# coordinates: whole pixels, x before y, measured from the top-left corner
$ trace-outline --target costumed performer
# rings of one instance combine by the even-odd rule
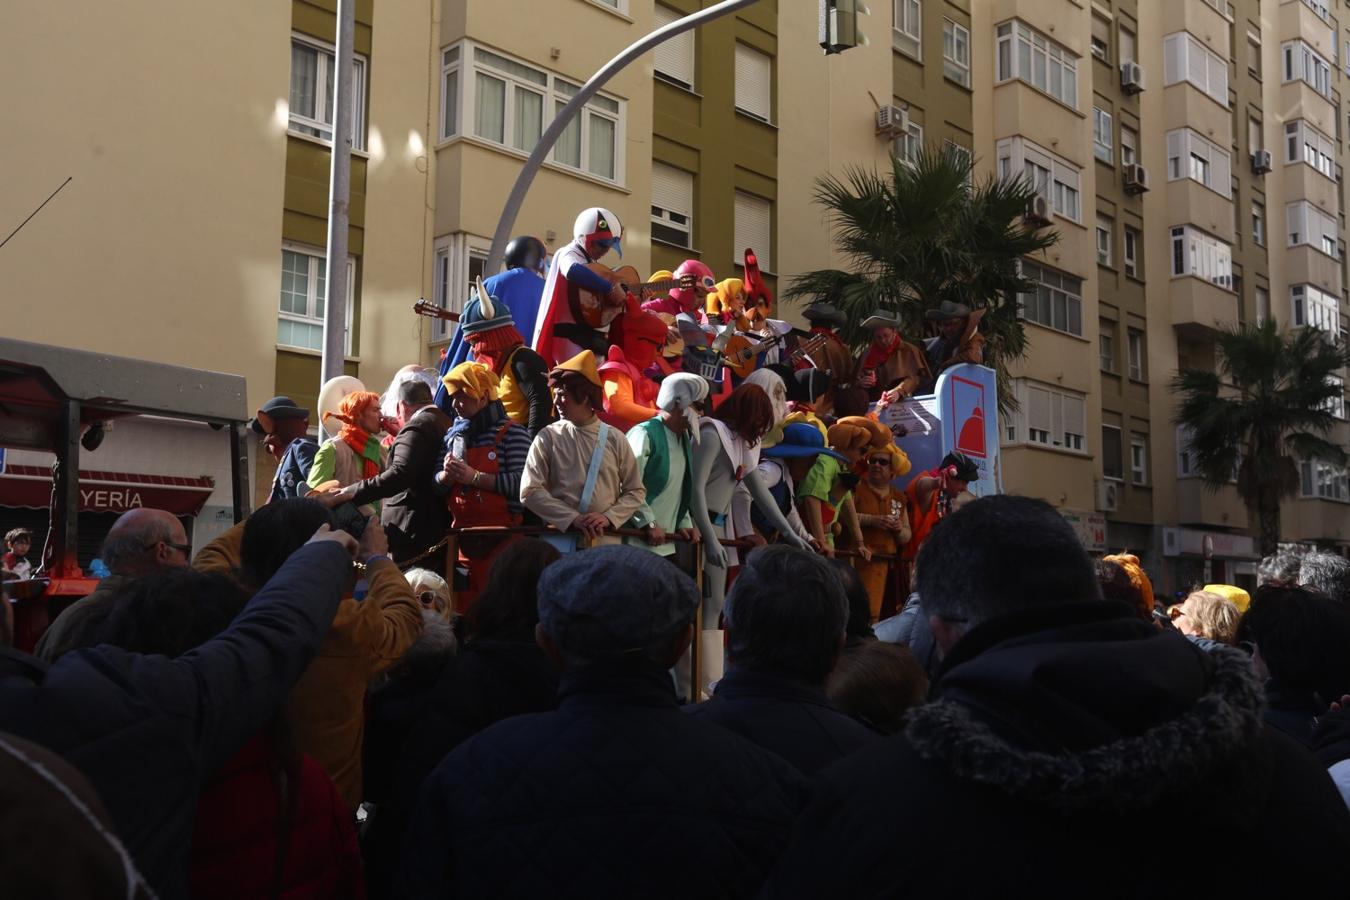
[[[728,278],[716,284],[716,290],[708,295],[706,303],[706,312],[708,320],[721,326],[733,325],[740,331],[749,331],[751,326],[745,310],[746,298],[743,280],[736,278]]]
[[[452,369],[443,379],[457,417],[445,436],[446,453],[441,470],[435,475],[438,491],[445,492],[454,527],[517,526],[524,520],[519,488],[532,440],[526,429],[509,418],[499,395],[500,379],[486,364],[468,361]],[[459,560],[468,570],[467,590],[455,592],[456,611],[465,612],[486,583],[491,563],[515,536],[462,535],[458,542]]]
[[[556,365],[558,360],[573,359],[582,349],[589,350],[597,357],[603,357],[609,344],[606,325],[589,324],[577,319],[582,313],[578,291],[589,291],[601,304],[595,314],[608,321],[614,315],[640,308],[636,298],[631,297],[623,288],[588,268],[613,250],[622,258],[622,227],[618,218],[606,209],[595,207],[581,211],[573,226],[574,239],[553,256],[542,295],[541,306],[531,344],[549,365]]]
[[[505,271],[493,275],[484,281],[488,294],[507,309],[518,329],[524,329],[532,335],[537,318],[544,287],[548,261],[548,251],[542,240],[532,236],[517,236],[507,244],[504,255]],[[461,317],[460,325],[446,351],[440,370],[440,377],[464,361],[476,359],[476,355],[467,341]]]
[[[843,457],[825,446],[825,439],[821,432],[807,422],[786,423],[782,430],[782,439],[773,446],[762,449],[757,472],[774,498],[779,509],[792,528],[792,532],[816,549],[820,549],[801,517],[795,501],[797,483],[806,478],[819,455],[828,455],[846,463]],[[780,531],[756,508],[750,508],[749,513],[752,525],[766,542],[777,540]]]
[[[626,431],[656,415],[658,384],[644,373],[656,360],[668,337],[668,325],[656,314],[642,309],[616,319],[610,328],[610,338],[617,342],[609,347],[606,360],[598,368],[604,384],[604,405],[610,421]]]
[[[810,354],[796,366],[800,369],[814,367],[822,369],[831,376],[831,388],[846,386],[851,383],[854,366],[852,351],[836,331],[847,324],[847,315],[831,303],[819,302],[804,308],[803,315],[810,325],[810,334],[824,336],[824,345],[818,353]],[[817,413],[824,419],[829,419],[833,411],[833,393],[828,389],[813,401]]]
[[[836,518],[849,531],[860,556],[869,560],[871,553],[863,539],[853,500],[853,490],[860,478],[855,471],[859,461],[874,442],[889,440],[889,432],[877,422],[861,417],[849,416],[830,426],[827,432],[828,445],[837,453],[833,456],[819,456],[805,478],[797,483],[797,499],[802,506],[803,518],[825,556],[833,558],[835,542],[834,535]]]
[[[515,326],[513,315],[487,287],[486,283],[479,279],[474,295],[465,306],[461,321],[461,332],[478,361],[490,367],[499,380],[498,393],[509,419],[525,427],[532,438],[553,420],[552,402],[547,382],[547,366],[542,357],[524,344],[524,338]],[[438,396],[446,396],[447,389],[443,383]],[[447,403],[438,404],[444,409]]]
[[[303,496],[309,490],[306,480],[318,450],[318,444],[309,434],[309,411],[296,405],[290,397],[278,396],[270,399],[258,410],[249,424],[252,431],[260,437],[263,448],[276,459],[278,464],[267,502]]]
[[[901,321],[897,315],[887,312],[873,315],[863,321],[862,328],[871,332],[871,340],[860,361],[854,382],[867,391],[868,400],[878,402],[878,408],[884,408],[894,402],[911,397],[924,381],[930,377],[927,362],[922,349],[903,340],[901,333]]]
[[[787,391],[780,373],[769,369],[757,369],[748,376],[743,383],[758,385],[769,396],[773,412],[773,425],[759,441],[761,455],[782,440],[784,424],[788,416]],[[759,546],[766,542],[754,526],[763,520],[763,516],[753,512],[752,501],[746,483],[737,484],[732,504],[735,533]],[[778,506],[782,511],[781,501]]]
[[[865,544],[873,555],[897,556],[909,541],[911,532],[903,493],[894,487],[893,480],[907,474],[911,468],[909,458],[893,443],[888,442],[884,447],[870,446],[865,457],[867,472],[853,491],[854,504]],[[854,559],[853,564],[868,593],[871,620],[875,623],[879,619],[893,566],[900,563],[875,559],[871,560]]]
[[[316,490],[329,486],[344,487],[378,475],[387,463],[387,456],[379,437],[383,421],[379,395],[369,391],[359,390],[347,394],[339,401],[337,412],[324,412],[321,417],[325,423],[330,419],[342,423],[337,434],[322,444],[316,454],[306,481],[310,488]],[[378,513],[379,501],[356,509],[366,519]]]
[[[670,289],[666,296],[644,301],[642,308],[651,312],[678,315],[683,313],[700,316],[707,297],[716,289],[715,277],[711,269],[699,260],[689,259],[681,263],[670,277],[681,280],[681,286]],[[655,281],[660,280],[654,274],[650,280]],[[684,282],[688,282],[689,287],[684,286]]]
[[[720,677],[723,666],[723,643],[718,625],[723,606],[729,568],[738,561],[733,552],[719,544],[722,538],[739,538],[730,512],[735,489],[743,480],[757,506],[773,525],[783,532],[783,542],[808,550],[809,544],[795,535],[757,472],[760,439],[774,426],[772,403],[767,393],[757,385],[745,384],[733,391],[711,416],[701,421],[699,442],[694,455],[693,518],[704,540],[704,630],[701,636],[702,682],[690,696],[696,700],[705,693],[709,682]]]
[[[657,399],[658,415],[633,427],[626,436],[633,451],[646,493],[643,508],[629,525],[647,530],[647,548],[662,556],[674,556],[677,544],[665,540],[666,535],[677,533],[689,540],[696,540],[699,534],[694,528],[691,514],[693,483],[692,445],[699,436],[699,407],[708,395],[708,383],[699,376],[675,372],[662,382]]]
[[[919,391],[930,394],[938,376],[949,367],[962,363],[983,364],[985,339],[978,331],[979,324],[987,310],[983,309],[972,310],[964,304],[943,300],[938,309],[926,311],[925,318],[937,323],[938,335],[925,341],[925,355],[932,385],[926,381]]]
[[[617,536],[604,536],[605,529],[622,527],[643,506],[645,491],[632,449],[621,431],[600,420],[597,413],[602,407],[602,384],[593,354],[587,349],[550,371],[549,384],[560,419],[541,431],[530,448],[521,485],[521,499],[526,507],[564,535],[545,535],[546,540],[567,551],[575,549],[580,538],[593,545],[620,542]]]
[[[961,452],[952,452],[945,456],[938,467],[914,478],[906,488],[906,504],[912,534],[902,556],[911,564],[917,559],[920,548],[938,522],[953,511],[957,498],[966,493],[969,483],[979,479],[979,470],[975,462]]]

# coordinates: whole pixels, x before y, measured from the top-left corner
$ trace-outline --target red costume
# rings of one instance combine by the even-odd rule
[[[611,328],[611,334],[619,343],[610,347],[606,362],[599,366],[599,372],[604,383],[604,402],[609,421],[618,423],[624,431],[655,416],[658,385],[642,373],[654,362],[667,337],[667,325],[656,313],[640,311],[635,314],[627,314]]]

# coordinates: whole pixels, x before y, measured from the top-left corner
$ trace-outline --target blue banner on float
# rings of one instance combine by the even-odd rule
[[[996,374],[992,368],[962,363],[948,369],[938,379],[935,394],[920,396],[893,404],[879,414],[880,422],[892,428],[903,427],[906,432],[896,443],[910,459],[912,467],[909,473],[895,482],[902,489],[920,473],[936,468],[947,453],[958,451],[971,458],[979,468],[981,478],[968,486],[974,496],[985,496],[1001,492]]]

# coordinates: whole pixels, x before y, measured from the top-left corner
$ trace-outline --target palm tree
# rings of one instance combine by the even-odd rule
[[[1236,487],[1249,513],[1258,521],[1262,556],[1276,551],[1281,531],[1280,507],[1282,499],[1293,494],[1299,486],[1298,459],[1317,459],[1337,465],[1345,464],[1346,451],[1325,439],[1337,420],[1329,409],[1344,388],[1330,377],[1350,363],[1350,351],[1311,327],[1282,333],[1272,320],[1258,326],[1244,325],[1222,332],[1216,341],[1219,357],[1219,372],[1193,369],[1182,370],[1171,384],[1181,398],[1174,421],[1190,432],[1196,467],[1208,488],[1215,490],[1233,483],[1236,473]]]
[[[815,200],[829,211],[837,244],[852,270],[816,270],[794,277],[785,295],[788,300],[829,300],[849,316],[840,336],[857,348],[870,337],[859,327],[864,319],[882,309],[898,314],[910,338],[924,334],[925,313],[948,301],[989,309],[980,325],[986,336],[986,363],[998,371],[1001,409],[1011,407],[1006,365],[1025,354],[1026,340],[1014,295],[1031,287],[1018,273],[1019,258],[1049,248],[1059,239],[1056,232],[1039,230],[1022,220],[1035,189],[1023,177],[975,181],[973,159],[966,154],[926,147],[910,163],[893,156],[890,172],[850,167],[842,179],[829,176],[817,180]]]

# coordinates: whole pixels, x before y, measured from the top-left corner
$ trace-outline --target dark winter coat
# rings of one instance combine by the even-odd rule
[[[357,507],[381,500],[381,521],[387,535],[390,554],[398,563],[408,560],[437,543],[445,536],[451,520],[444,498],[437,493],[434,477],[444,458],[442,442],[450,423],[450,419],[432,405],[417,412],[399,432],[391,448],[387,468],[378,475],[359,483],[353,502]],[[439,572],[444,570],[444,554],[436,554],[421,565]]]
[[[851,753],[881,739],[881,735],[835,708],[821,689],[787,677],[734,666],[716,686],[713,699],[684,707],[686,713],[715,723],[782,757],[808,776]]]
[[[286,773],[270,738],[261,733],[240,749],[210,781],[202,793],[192,839],[189,873],[192,900],[271,900],[360,900],[365,894],[355,831],[347,805],[331,780],[311,757],[301,756],[297,773]],[[284,855],[278,854],[284,836]]]
[[[669,673],[654,666],[624,671],[594,667],[564,674],[558,711],[521,716],[497,724],[454,751],[427,780],[403,861],[400,897],[708,898],[752,896],[781,851],[804,792],[801,776],[784,760],[717,726],[679,711]]]
[[[417,720],[411,723],[390,717],[393,710],[387,703],[381,706],[379,727],[373,719],[368,727],[366,771],[384,773],[366,782],[374,789],[368,798],[376,805],[362,843],[371,897],[393,896],[391,892],[403,846],[424,779],[461,743],[494,723],[513,716],[554,709],[557,705],[558,674],[536,644],[480,638],[469,641],[445,666],[423,698],[399,689],[397,704],[404,710],[417,709]],[[392,729],[406,732],[402,739],[388,733]]]
[[[1203,652],[1177,634],[1160,632],[1115,605],[1098,603],[1023,613],[974,628],[953,648],[940,673],[933,701],[909,712],[905,731],[824,771],[767,894],[772,897],[1251,897],[1344,895],[1344,853],[1350,845],[1350,816],[1325,771],[1297,745],[1262,724],[1262,688],[1240,651]],[[1176,864],[1160,865],[1151,852],[1163,834],[1176,838]]]
[[[0,728],[49,748],[73,763],[97,789],[116,825],[116,830],[149,882],[163,898],[186,897],[188,848],[200,790],[207,779],[274,716],[286,694],[311,659],[330,624],[351,570],[350,558],[337,543],[327,542],[303,547],[292,556],[223,633],[177,659],[128,653],[108,645],[68,652],[43,673],[35,667],[23,673],[15,663],[0,673]]]

